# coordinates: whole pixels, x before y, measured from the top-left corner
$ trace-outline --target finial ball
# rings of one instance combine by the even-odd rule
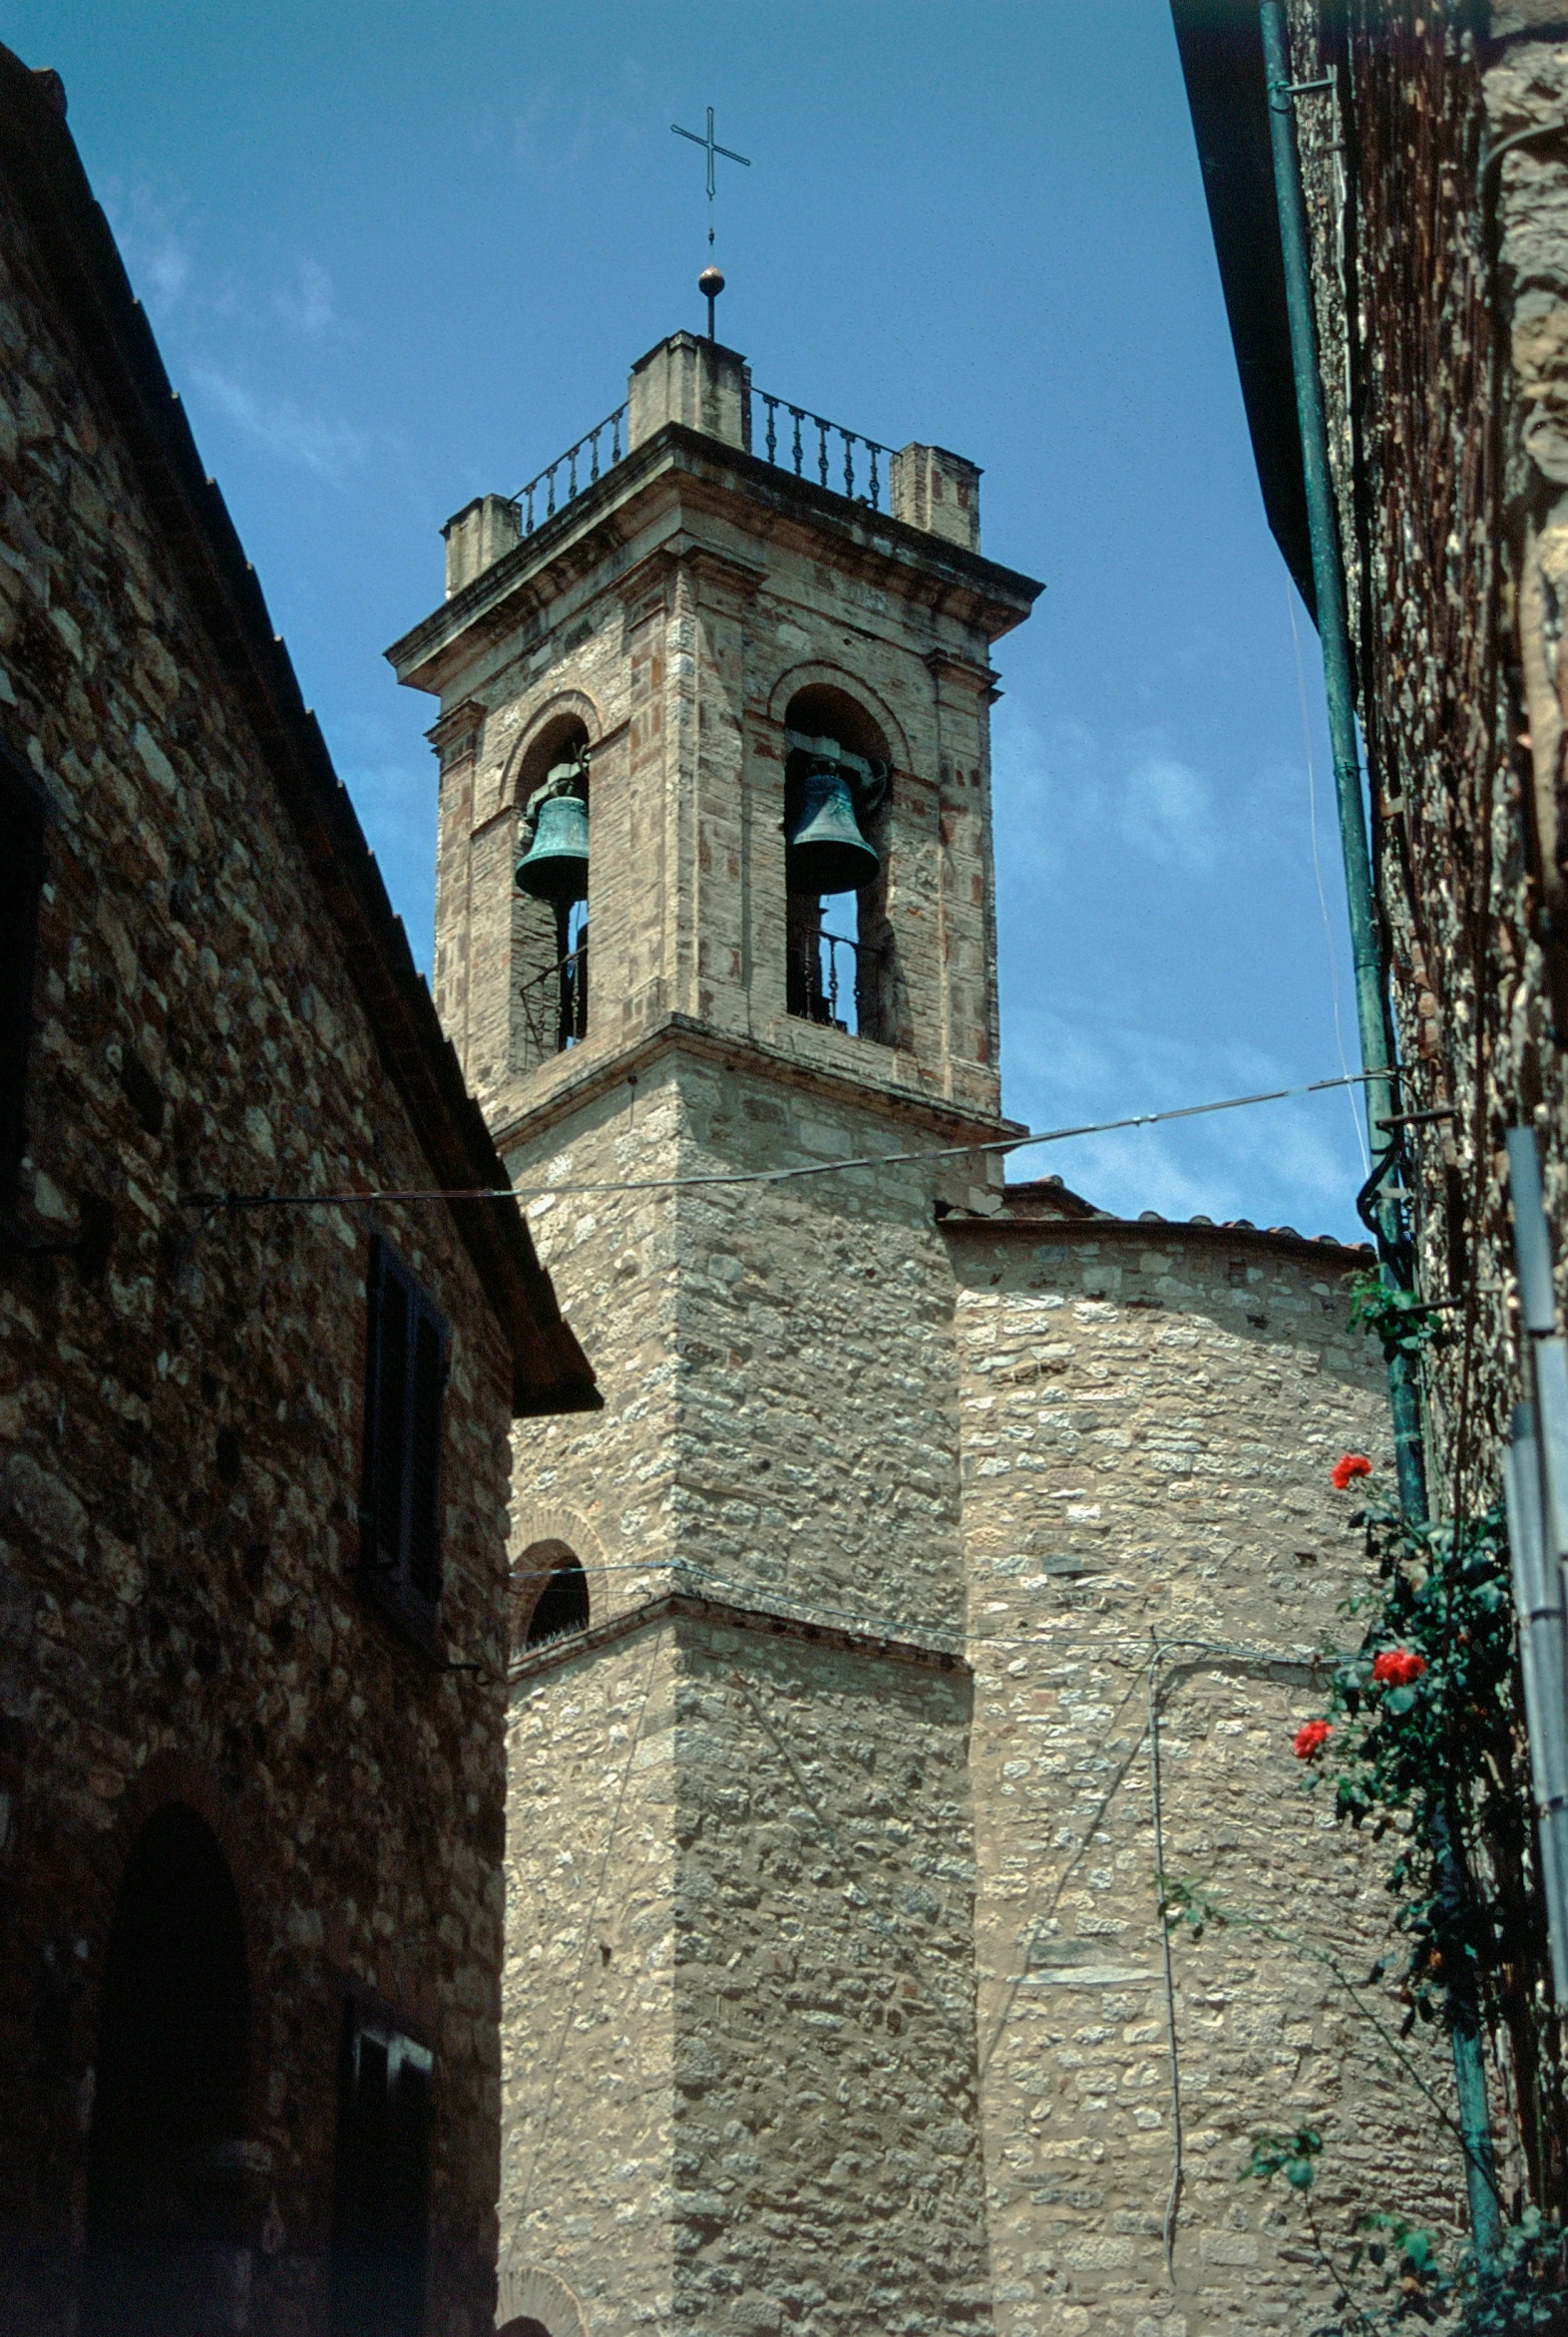
[[[699,291],[707,298],[712,299],[724,289],[725,279],[721,271],[714,265],[710,264],[701,271],[698,280]]]

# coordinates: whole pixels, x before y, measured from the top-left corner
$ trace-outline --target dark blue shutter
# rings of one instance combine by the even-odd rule
[[[432,1627],[441,1587],[440,1527],[444,1402],[450,1342],[446,1324],[429,1299],[378,1237],[372,1245],[367,1297],[367,1356],[364,1490],[361,1505],[364,1565],[371,1582],[425,1628]]]

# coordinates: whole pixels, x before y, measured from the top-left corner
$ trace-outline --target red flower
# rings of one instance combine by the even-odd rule
[[[1363,1454],[1346,1453],[1335,1465],[1331,1473],[1331,1480],[1336,1490],[1345,1491],[1354,1479],[1370,1476],[1372,1466],[1371,1460]]]
[[[1384,1686],[1403,1687],[1409,1685],[1421,1677],[1427,1668],[1425,1659],[1414,1651],[1403,1649],[1386,1650],[1375,1658],[1372,1668],[1372,1681]]]
[[[1315,1719],[1304,1725],[1295,1736],[1293,1747],[1296,1757],[1302,1760],[1311,1760],[1320,1752],[1332,1733],[1331,1724],[1321,1719]]]

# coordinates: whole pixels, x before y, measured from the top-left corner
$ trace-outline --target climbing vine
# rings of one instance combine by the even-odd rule
[[[1505,1525],[1496,1507],[1475,1519],[1415,1524],[1375,1504],[1357,1514],[1375,1570],[1373,1585],[1347,1604],[1364,1629],[1360,1647],[1332,1664],[1325,1712],[1298,1729],[1293,1748],[1313,1789],[1333,1788],[1338,1818],[1395,1843],[1387,1880],[1405,1949],[1399,1983],[1405,2037],[1416,2023],[1481,2019],[1509,2035],[1528,2151],[1545,2088],[1557,2086],[1555,2055],[1542,2049],[1538,1994],[1528,1975],[1540,1967],[1539,1914],[1526,1889],[1529,1798],[1520,1781],[1512,1607]],[[1500,2257],[1484,2269],[1468,2254],[1451,2271],[1441,2264],[1432,2232],[1380,2209],[1363,2217],[1349,2252],[1338,2258],[1320,2228],[1311,2200],[1323,2139],[1307,2126],[1288,2136],[1258,2136],[1243,2177],[1285,2181],[1300,2204],[1316,2253],[1334,2281],[1338,2315],[1316,2337],[1371,2337],[1403,2323],[1447,2320],[1466,2337],[1498,2337],[1568,2327],[1568,2234],[1536,2205],[1520,2206],[1506,2225]],[[1358,1294],[1359,1318],[1382,1340],[1386,1353],[1417,1353],[1435,1334],[1429,1311],[1370,1288]],[[1345,1454],[1332,1476],[1341,1491],[1372,1474],[1365,1455]],[[1174,1916],[1191,1924],[1193,1911],[1165,1892]]]

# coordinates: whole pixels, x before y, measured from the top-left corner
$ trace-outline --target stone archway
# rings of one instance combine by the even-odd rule
[[[79,2328],[89,2337],[217,2337],[231,2328],[245,2236],[242,2134],[247,2098],[250,2003],[242,1919],[229,1867],[214,1835],[193,1807],[171,1802],[151,1816],[132,1848],[121,1881],[105,1971],[88,2164],[85,2267]]]
[[[588,2337],[588,2325],[580,2298],[561,2278],[542,2268],[525,2264],[507,2264],[500,2270],[496,2337]]]

